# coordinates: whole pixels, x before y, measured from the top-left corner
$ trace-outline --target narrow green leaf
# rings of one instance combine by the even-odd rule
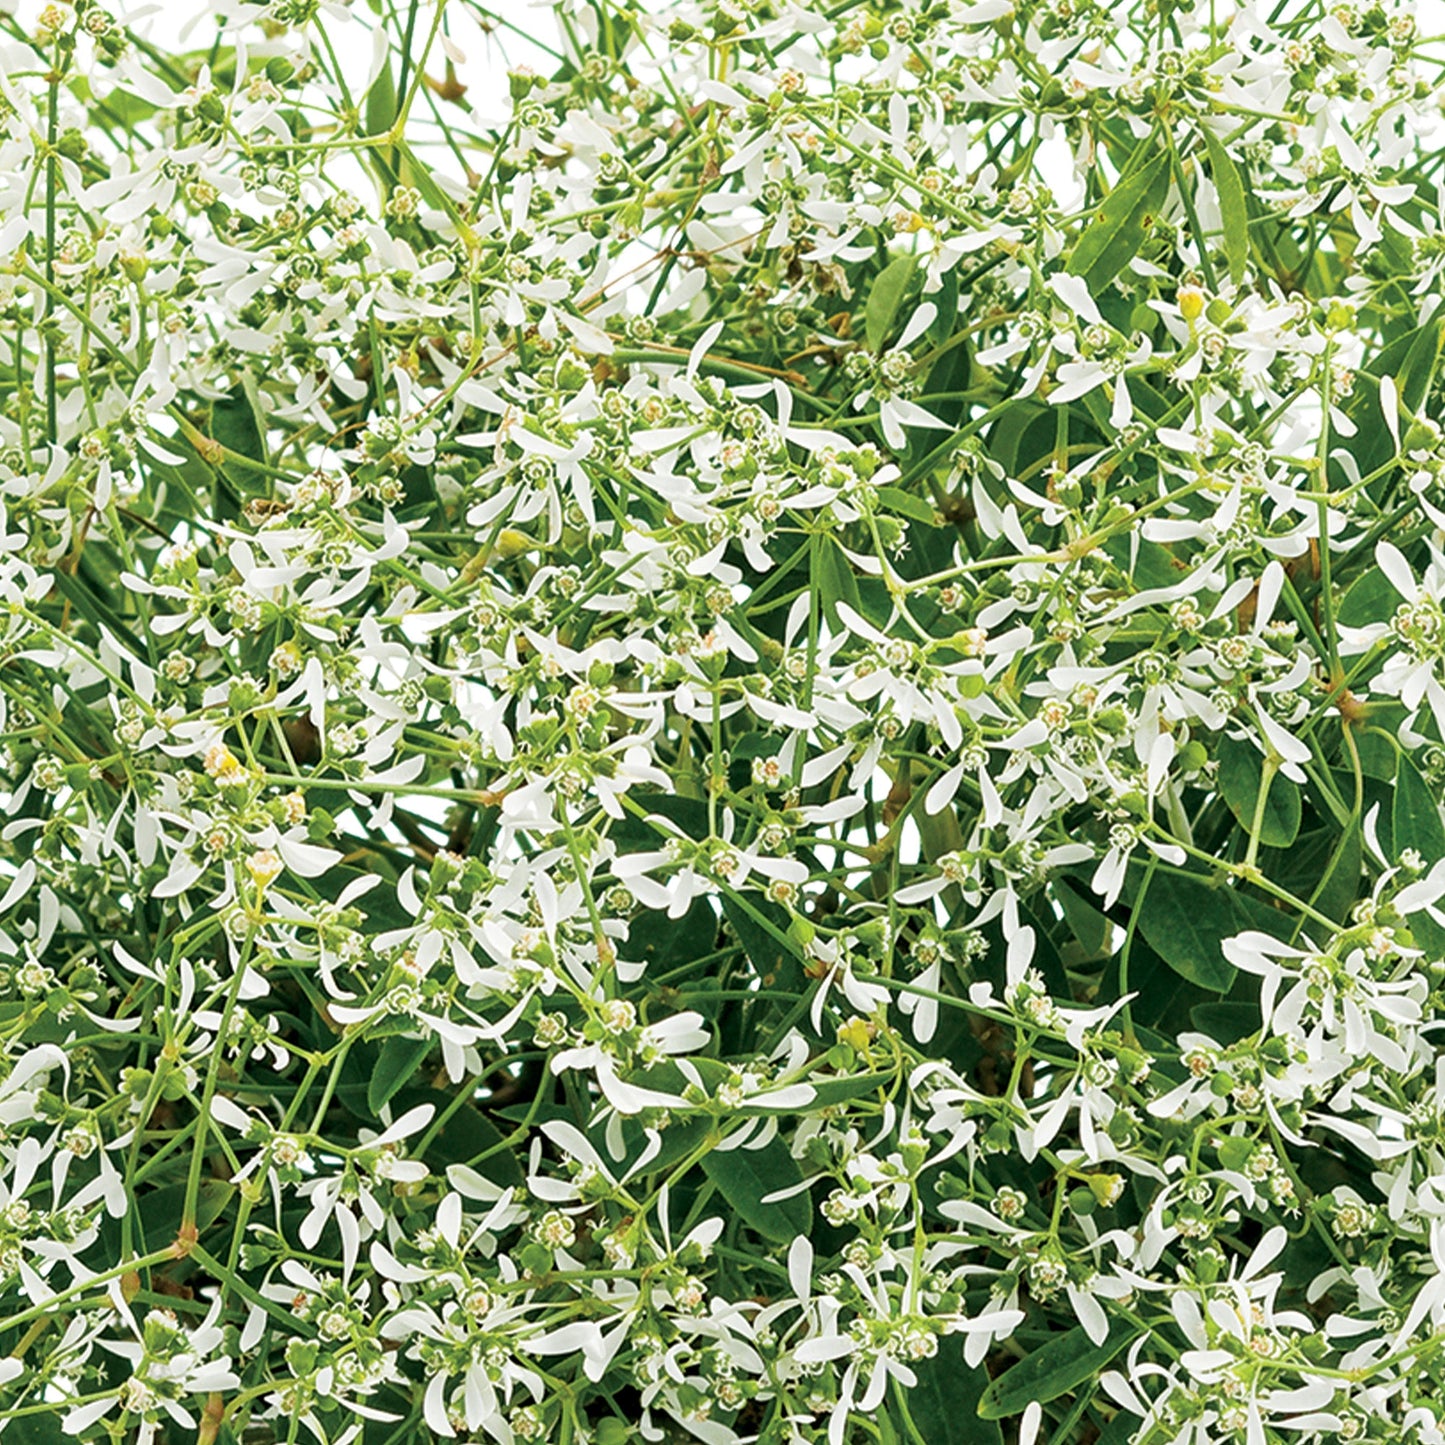
[[[815,1090],[814,1107],[831,1106],[875,1094],[877,1090],[893,1083],[894,1075],[887,1072],[872,1073],[839,1078],[809,1079],[805,1081]]]
[[[390,61],[383,67],[367,93],[365,111],[367,134],[371,136],[381,135],[388,131],[396,119],[398,101]]]
[[[1241,827],[1248,833],[1253,827],[1263,777],[1264,757],[1247,741],[1225,738],[1217,749],[1219,791]],[[1270,782],[1259,833],[1261,843],[1270,847],[1288,847],[1299,833],[1302,810],[1298,786],[1276,771]]]
[[[914,810],[913,820],[918,830],[923,859],[931,863],[950,853],[966,847],[957,811],[954,807],[945,807],[935,814],[929,814],[926,809]],[[950,882],[941,895],[950,911],[958,905],[961,899],[958,885]]]
[[[1201,127],[1201,133],[1208,159],[1210,175],[1217,193],[1223,229],[1223,247],[1232,280],[1237,284],[1243,279],[1248,266],[1250,246],[1245,188],[1238,168],[1221,141],[1206,128]]]
[[[1420,409],[1429,393],[1438,365],[1442,343],[1445,343],[1445,328],[1438,317],[1425,324],[1414,334],[1402,364],[1394,376],[1402,406],[1414,412]]]
[[[954,342],[942,353],[930,368],[920,390],[928,409],[944,423],[953,427],[963,425],[968,409],[967,398],[975,381],[973,351],[966,338]],[[920,430],[914,433],[908,445],[907,454],[910,459],[926,455],[933,438]]]
[[[879,504],[889,510],[914,520],[930,525],[936,525],[937,520],[934,507],[922,498],[897,487],[883,486],[876,489],[876,494]]]
[[[265,464],[266,447],[256,405],[244,385],[238,383],[227,396],[211,403],[210,436],[230,453],[219,466],[213,468],[206,462],[208,482],[214,489],[214,502],[219,520],[229,521],[237,517],[247,497],[261,494],[265,491],[264,476],[247,463]]]
[[[139,655],[145,656],[149,649],[131,629],[130,621],[124,618],[122,609],[128,598],[124,593],[113,592],[108,596],[101,595],[92,587],[85,584],[83,570],[72,576],[59,567],[49,570],[48,578],[60,594],[69,600],[76,610],[98,626],[108,628]]]
[[[413,1081],[418,1067],[432,1048],[433,1039],[393,1035],[383,1042],[376,1067],[368,1083],[367,1098],[369,1108],[375,1113],[388,1104],[398,1091]]]
[[[1119,180],[1076,242],[1067,264],[1068,271],[1085,279],[1092,293],[1100,292],[1140,251],[1149,226],[1167,196],[1170,178],[1170,161],[1167,153],[1161,153]]]
[[[863,610],[856,577],[851,563],[831,536],[819,534],[814,548],[812,582],[830,616],[837,621],[837,603],[843,601],[861,614]]]
[[[1436,795],[1411,758],[1402,751],[1399,756],[1395,776],[1391,814],[1391,840],[1383,845],[1396,862],[1407,847],[1419,853],[1427,869],[1445,856],[1445,829]],[[1445,951],[1445,929],[1425,911],[1411,915],[1410,926],[1416,943],[1436,956]]]
[[[881,352],[893,329],[918,265],[917,259],[910,255],[895,258],[874,278],[865,307],[864,316],[866,340],[870,349],[876,353]]]
[[[703,1157],[700,1165],[731,1209],[748,1225],[775,1242],[786,1243],[811,1231],[813,1220],[811,1198],[805,1189],[782,1200],[764,1203],[766,1196],[798,1184],[803,1180],[798,1165],[781,1138],[776,1137],[761,1149],[736,1148],[723,1152],[714,1150]]]
[[[928,336],[935,344],[940,346],[950,338],[956,325],[959,297],[958,269],[954,268],[945,273],[939,290],[930,297],[937,307],[937,314],[928,329]]]
[[[1393,823],[1393,839],[1396,857],[1408,847],[1419,851],[1427,868],[1445,856],[1445,828],[1436,796],[1410,757],[1402,752],[1399,758],[1395,782],[1392,813]]]
[[[255,441],[258,451],[253,459],[269,465],[271,460],[266,432],[266,422],[269,408],[263,401],[256,378],[252,373],[246,372],[241,375],[239,386],[241,393],[249,409],[254,428]]]
[[[435,181],[431,167],[419,160],[409,144],[403,142],[397,147],[400,160],[400,178],[403,183],[415,187],[429,206],[444,213],[456,223],[461,216],[455,203]],[[470,228],[466,228],[464,235],[470,233]],[[466,226],[463,222],[459,230]]]
[[[1392,740],[1403,726],[1405,710],[1402,705],[1387,703],[1372,709],[1372,717],[1382,732],[1368,731],[1356,738],[1362,771],[1367,778],[1393,784],[1397,763],[1398,749]]]
[[[1093,960],[1108,956],[1111,951],[1113,926],[1108,918],[1094,905],[1092,892],[1087,895],[1076,886],[1072,880],[1061,876],[1053,890],[1053,896],[1060,908],[1084,959]]]
[[[984,1420],[996,1420],[1019,1414],[1032,1402],[1046,1403],[1093,1379],[1139,1332],[1136,1326],[1115,1321],[1102,1345],[1095,1345],[1080,1325],[1033,1351],[988,1385],[981,1398],[978,1413]]]
[[[1344,407],[1357,429],[1347,445],[1361,475],[1369,475],[1387,464],[1396,451],[1380,405],[1378,377],[1389,376],[1395,380],[1402,414],[1401,421],[1405,426],[1404,413],[1420,412],[1437,367],[1441,344],[1445,336],[1445,323],[1438,316],[1422,326],[1397,337],[1370,358],[1357,374],[1357,383]],[[1337,483],[1346,479],[1346,473],[1333,461],[1331,475]]]

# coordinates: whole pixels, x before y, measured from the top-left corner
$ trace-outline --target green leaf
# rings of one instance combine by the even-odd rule
[[[432,168],[417,157],[410,145],[403,141],[397,148],[400,164],[399,179],[405,184],[412,186],[418,190],[427,204],[449,216],[455,223],[460,222],[458,229],[465,237],[471,230],[461,218],[456,204],[435,181]]]
[[[1397,337],[1375,354],[1357,374],[1357,382],[1344,408],[1358,430],[1347,446],[1361,475],[1369,475],[1387,464],[1395,452],[1395,444],[1386,424],[1379,400],[1378,377],[1393,376],[1399,396],[1402,429],[1409,430],[1405,413],[1418,413],[1422,408],[1437,366],[1441,344],[1445,336],[1445,321],[1438,317]],[[1337,461],[1332,461],[1331,478],[1337,483],[1348,479]]]
[[[51,1412],[16,1419],[9,1426],[6,1433],[11,1445],[68,1445],[75,1437],[63,1432],[61,1420],[71,1407],[68,1401],[56,1400]]]
[[[1381,840],[1388,854],[1397,861],[1404,849],[1413,848],[1419,852],[1427,869],[1445,856],[1445,830],[1436,796],[1410,757],[1402,751],[1399,756],[1394,784],[1391,816],[1390,841]],[[1410,926],[1416,944],[1435,956],[1445,955],[1445,929],[1425,911],[1411,915]]]
[[[1223,1044],[1230,1044],[1258,1031],[1262,1023],[1262,1014],[1258,1003],[1225,1001],[1205,1003],[1195,1006],[1190,1012],[1191,1021],[1196,1028]]]
[[[1127,980],[1121,979],[1118,972],[1119,954],[1109,961],[1105,975],[1109,983],[1108,998],[1117,998],[1124,990],[1122,983],[1127,982],[1128,991],[1138,994],[1129,1008],[1136,1030],[1142,1027],[1156,1027],[1172,1032],[1177,1026],[1179,1019],[1201,1006],[1218,1000],[1218,992],[1204,989],[1184,978],[1166,964],[1136,931],[1128,960]]]
[[[416,1071],[433,1046],[433,1039],[395,1035],[386,1039],[381,1048],[378,1061],[367,1085],[367,1103],[372,1112],[379,1112],[401,1088],[414,1081]]]
[[[136,1234],[146,1249],[162,1247],[175,1240],[183,1224],[187,1186],[184,1181],[150,1192],[131,1197],[130,1208]],[[202,1178],[197,1194],[194,1221],[199,1235],[203,1237],[208,1229],[221,1217],[237,1192],[237,1186],[228,1181]]]
[[[1022,398],[1013,401],[996,422],[988,437],[988,453],[1010,475],[1016,475],[1020,465],[1020,454],[1026,433],[1037,424],[1043,430],[1056,425],[1056,409],[1050,409],[1030,398]]]
[[[718,923],[711,904],[706,899],[695,899],[681,919],[669,918],[664,910],[644,910],[630,923],[627,959],[658,968],[677,968],[711,952],[717,939]]]
[[[502,1187],[522,1185],[525,1173],[515,1143],[510,1146],[495,1124],[476,1107],[469,1103],[452,1110],[427,1148],[424,1158],[437,1172],[444,1172],[446,1166],[455,1163],[465,1164]],[[446,1096],[434,1090],[406,1090],[403,1097],[393,1107],[397,1115],[419,1102],[434,1102],[443,1113],[448,1107]],[[524,1113],[536,1113],[535,1101],[530,1100],[520,1108]]]
[[[1403,361],[1394,375],[1402,407],[1416,412],[1422,407],[1429,392],[1438,364],[1442,343],[1445,343],[1445,330],[1440,319],[1436,318],[1422,326],[1413,335]]]
[[[1095,1378],[1105,1365],[1139,1333],[1137,1326],[1116,1320],[1102,1344],[1095,1345],[1081,1326],[1044,1344],[990,1383],[983,1393],[977,1413],[985,1420],[996,1420],[1019,1414],[1032,1402],[1046,1403]]]
[[[1392,813],[1393,839],[1396,857],[1408,847],[1419,851],[1427,868],[1445,857],[1445,828],[1436,796],[1412,760],[1402,752],[1399,758],[1395,782]]]
[[[1096,960],[1110,955],[1113,926],[1108,918],[1076,887],[1071,879],[1060,876],[1051,892],[1080,947],[1082,960]]]
[[[801,970],[795,949],[785,941],[790,919],[780,907],[754,895],[747,898],[726,891],[722,896],[722,910],[727,923],[746,953],[756,976],[768,987],[778,986],[791,989],[801,977]],[[774,927],[776,933],[763,925],[762,918]]]
[[[1085,279],[1091,292],[1101,291],[1140,251],[1150,223],[1167,196],[1170,178],[1170,160],[1167,153],[1160,153],[1120,179],[1074,245],[1066,270]]]
[[[211,438],[236,456],[227,458],[223,465],[228,478],[239,486],[255,490],[259,479],[254,470],[244,464],[246,460],[264,467],[268,461],[262,421],[264,414],[254,380],[247,376],[235,386],[228,396],[212,403],[210,431]]]
[[[1221,1167],[1238,1172],[1242,1172],[1255,1152],[1256,1146],[1254,1141],[1248,1137],[1234,1136],[1226,1136],[1219,1141],[1216,1151]]]
[[[391,66],[388,59],[367,93],[365,111],[368,136],[377,136],[387,133],[396,120],[398,101]]]
[[[1223,228],[1223,247],[1232,280],[1237,284],[1242,280],[1248,266],[1250,246],[1245,188],[1238,168],[1221,141],[1206,128],[1201,127],[1201,133],[1208,159],[1209,171],[1217,193]]]
[[[1363,860],[1363,848],[1360,824],[1355,820],[1338,840],[1331,851],[1329,864],[1310,901],[1315,909],[1342,924],[1346,922],[1350,910],[1357,900]]]
[[[805,1080],[815,1091],[815,1099],[810,1108],[815,1109],[832,1106],[855,1099],[865,1097],[894,1082],[895,1075],[887,1072],[875,1072],[866,1074],[835,1078],[809,1078]]]
[[[764,1199],[776,1191],[798,1185],[803,1176],[783,1139],[776,1137],[761,1149],[736,1148],[722,1152],[714,1150],[703,1157],[700,1165],[728,1205],[746,1224],[775,1242],[786,1243],[811,1231],[813,1220],[811,1198],[805,1189],[783,1200],[765,1204]]]
[[[1120,1410],[1109,1423],[1095,1441],[1093,1445],[1132,1445],[1140,1426],[1139,1418],[1126,1410]]]
[[[1150,945],[1174,971],[1199,986],[1217,992],[1228,991],[1236,972],[1221,952],[1224,940],[1252,928],[1273,934],[1288,933],[1290,919],[1285,915],[1224,885],[1214,886],[1192,876],[1163,869],[1156,871],[1138,913],[1138,928]]]
[[[98,595],[96,589],[90,586],[84,570],[79,568],[75,576],[58,567],[47,572],[48,579],[63,596],[83,615],[98,626],[109,628],[139,655],[145,656],[150,649],[137,637],[124,618],[122,610],[128,600],[128,595],[121,589],[104,588],[105,595]]]
[[[812,582],[831,618],[837,621],[837,603],[843,601],[862,615],[863,607],[856,578],[851,563],[831,536],[819,534],[814,545],[813,557]]]
[[[937,525],[937,519],[934,507],[924,499],[897,487],[881,486],[876,489],[876,497],[880,506],[916,521],[929,525]]]
[[[952,342],[930,367],[919,394],[927,408],[942,422],[951,427],[961,426],[969,413],[968,395],[989,379],[982,371],[976,379],[973,350],[965,337]],[[937,434],[919,430],[912,433],[905,452],[910,473],[913,462],[928,454]]]
[[[922,1441],[924,1445],[944,1445],[955,1440],[967,1440],[969,1445],[1002,1445],[1002,1433],[997,1423],[978,1419],[980,1400],[989,1380],[986,1370],[981,1366],[971,1369],[963,1362],[958,1344],[944,1339],[936,1356],[910,1364],[917,1378],[916,1386],[900,1392],[915,1441]]]
[[[917,259],[912,255],[896,257],[877,275],[872,284],[864,310],[865,334],[869,348],[876,353],[881,352],[893,329],[918,265]]]
[[[1248,741],[1224,738],[1217,749],[1219,790],[1229,808],[1247,834],[1252,830],[1262,784],[1264,758]],[[1299,833],[1302,812],[1299,788],[1276,771],[1271,780],[1260,824],[1260,843],[1272,847],[1288,847]]]
[[[959,295],[958,275],[956,266],[945,273],[939,290],[930,297],[937,307],[937,314],[928,329],[928,337],[937,345],[943,345],[953,333],[957,318]]]
[[[99,124],[112,123],[129,130],[139,126],[157,113],[157,107],[150,102],[117,87],[110,89],[102,101],[96,98],[88,81],[83,77],[77,77],[68,82],[68,87],[77,99],[91,111]]]
[[[1394,614],[1403,599],[1379,567],[1370,566],[1347,590],[1336,613],[1336,622],[1351,627],[1362,627],[1374,623],[1388,621]]]
[[[1136,533],[1129,536],[1122,535],[1109,539],[1102,548],[1129,576],[1134,586],[1140,590],[1174,585],[1180,578],[1180,562],[1167,546],[1144,539]],[[1141,624],[1146,623],[1147,615],[1136,614],[1130,623]]]
[[[649,815],[655,814],[674,822],[682,832],[694,838],[706,837],[708,822],[706,805],[699,799],[678,794],[665,794],[639,791],[635,796]],[[628,813],[613,824],[609,834],[622,852],[659,846],[660,840],[669,836],[669,830],[651,820]]]

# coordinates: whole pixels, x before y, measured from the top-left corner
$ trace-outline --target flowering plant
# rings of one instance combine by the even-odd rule
[[[563,0],[522,11],[465,0],[201,0],[167,40],[148,7],[60,0],[0,18],[0,1430],[29,1442],[680,1441],[873,1445],[1445,1440],[1445,1053],[1445,488],[1441,46],[1398,0],[1098,4],[1098,0]]]

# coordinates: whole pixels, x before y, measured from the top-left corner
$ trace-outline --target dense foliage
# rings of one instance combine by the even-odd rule
[[[434,1439],[876,1445],[1445,1441],[1445,822],[1445,436],[1440,427],[1443,41],[1395,1],[1098,0],[570,0],[489,10],[471,0],[196,0],[179,45],[105,0],[26,4],[0,22],[0,1424],[15,1440],[404,1445]]]

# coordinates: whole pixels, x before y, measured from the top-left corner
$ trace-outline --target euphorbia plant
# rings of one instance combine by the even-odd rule
[[[1402,4],[775,0],[486,8],[472,0],[212,0],[184,18],[26,0],[0,20],[0,779],[0,1427],[19,1440],[414,1443],[441,1437],[609,1445],[625,1440],[899,1445],[1443,1439],[1445,1101],[1439,1023],[1445,962],[1445,571],[1439,369],[1441,46]]]

